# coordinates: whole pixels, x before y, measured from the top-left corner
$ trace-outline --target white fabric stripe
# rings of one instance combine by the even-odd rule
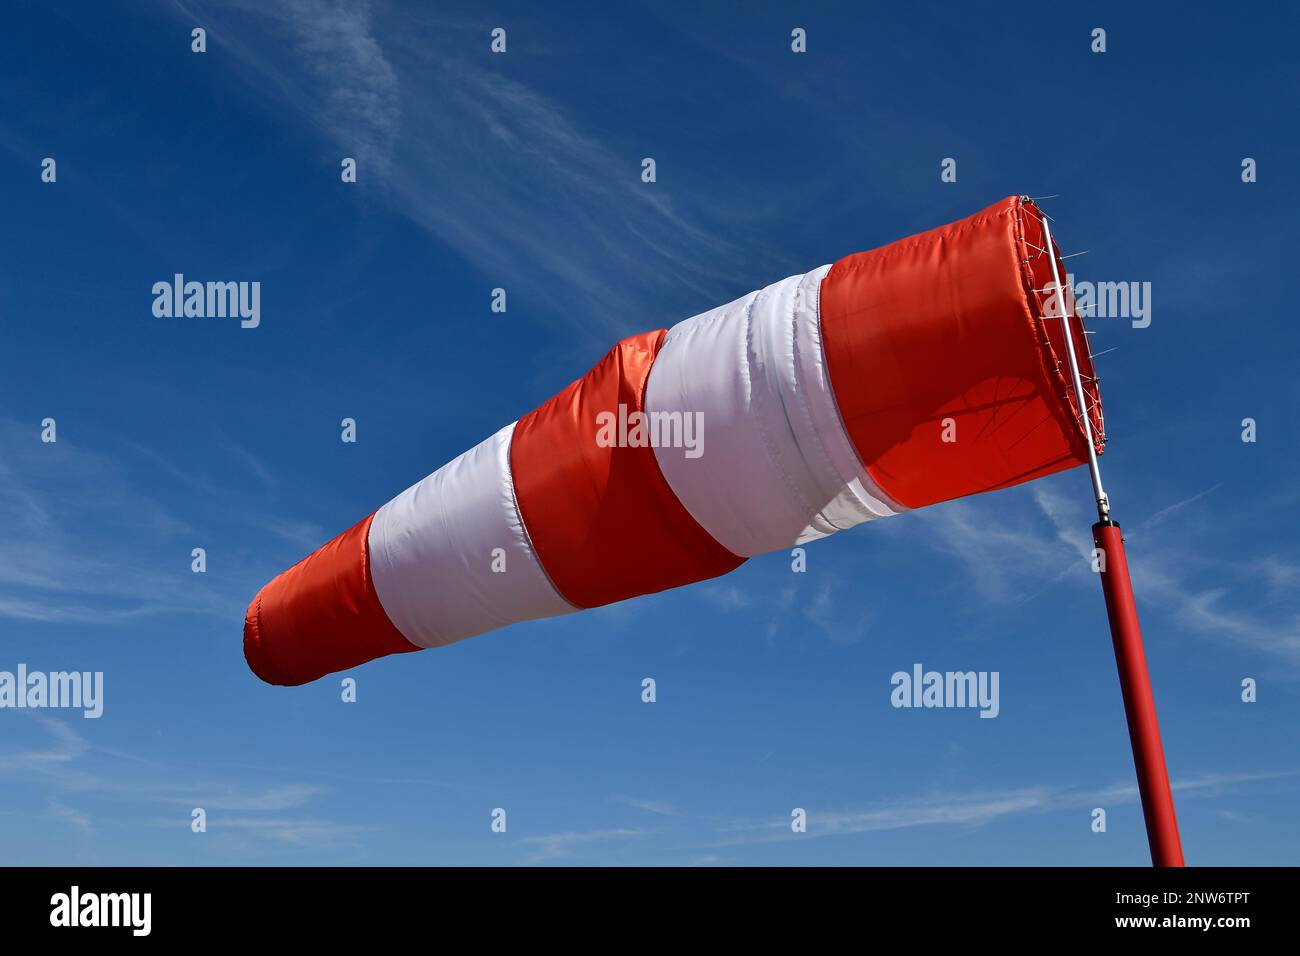
[[[688,457],[686,448],[658,445],[654,451],[662,473],[685,508],[719,543],[737,555],[747,557],[803,543],[903,509],[882,493],[863,467],[842,423],[826,368],[818,314],[820,284],[830,265],[774,284],[731,303],[679,323],[669,331],[648,377],[646,409],[652,420],[663,413],[696,414],[704,437],[698,457]]]
[[[520,621],[554,616],[576,610],[552,586],[534,551],[517,508],[509,459],[514,422],[392,499],[376,513],[368,538],[373,581],[379,598],[392,623],[412,643],[422,647],[441,646]]]

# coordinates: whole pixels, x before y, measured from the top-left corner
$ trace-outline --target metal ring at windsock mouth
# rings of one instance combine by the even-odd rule
[[[1033,313],[1039,317],[1035,327],[1044,354],[1044,370],[1055,385],[1056,391],[1073,421],[1081,446],[1085,444],[1085,430],[1067,359],[1064,326],[1056,300],[1056,287],[1043,226],[1044,211],[1030,197],[1021,196],[1016,207],[1026,292]],[[1089,339],[1084,326],[1084,318],[1075,307],[1075,299],[1059,247],[1053,238],[1051,251],[1063,286],[1062,292],[1071,315],[1069,324],[1083,388],[1095,453],[1102,454],[1106,440],[1099,381],[1095,371]]]

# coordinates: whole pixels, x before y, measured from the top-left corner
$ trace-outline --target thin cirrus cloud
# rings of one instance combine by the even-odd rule
[[[71,763],[89,751],[89,746],[82,736],[66,723],[34,713],[33,718],[40,724],[50,738],[44,745],[22,750],[0,751],[0,776],[11,775],[17,778],[30,779],[37,776],[70,779],[69,774],[75,774],[78,782],[89,778],[70,768]]]
[[[624,827],[599,829],[587,831],[573,831],[532,836],[523,838],[520,842],[534,849],[528,862],[542,862],[568,856],[581,848],[644,837],[651,831],[641,828]]]
[[[621,803],[627,806],[657,815],[666,816],[679,816],[679,812],[670,802],[645,799],[628,796],[614,797],[615,802]]]
[[[718,830],[727,835],[716,845],[734,845],[783,841],[807,835],[825,837],[934,826],[981,827],[1005,817],[1034,813],[1050,813],[1102,805],[1134,803],[1139,796],[1136,785],[1118,784],[1098,789],[1041,785],[1000,791],[916,797],[860,809],[809,812],[807,834],[794,834],[787,819],[729,823]],[[1300,769],[1253,772],[1212,772],[1171,782],[1174,790],[1186,797],[1214,798],[1248,785],[1296,779]]]
[[[269,839],[294,846],[313,849],[358,843],[362,836],[379,828],[371,825],[344,824],[311,818],[274,817],[222,816],[209,822],[214,829],[239,831],[253,835],[260,839]],[[175,821],[170,821],[164,825],[175,825]]]
[[[0,619],[47,623],[103,623],[162,613],[213,615],[226,618],[242,604],[243,594],[195,587],[166,562],[172,552],[188,568],[192,527],[152,495],[139,491],[120,462],[65,440],[45,445],[32,439],[31,428],[0,419],[0,440],[8,453],[0,467],[0,605]]]
[[[327,791],[321,787],[310,785],[280,785],[262,791],[248,792],[231,791],[224,788],[219,792],[206,792],[194,789],[187,798],[172,798],[178,802],[184,802],[210,809],[246,812],[251,811],[279,811],[299,807]]]
[[[79,795],[78,803],[91,797],[114,804],[120,814],[120,807],[172,805],[185,809],[180,813],[143,822],[164,829],[191,827],[190,808],[201,807],[207,812],[210,831],[247,833],[285,845],[306,848],[356,844],[362,835],[379,828],[374,825],[335,821],[306,816],[285,816],[286,811],[299,811],[333,792],[315,784],[291,783],[260,787],[249,783],[215,782],[203,779],[204,773],[172,766],[93,746],[71,723],[33,713],[34,724],[40,727],[47,739],[24,749],[0,750],[0,779],[9,787],[30,783],[53,787],[56,793]],[[46,814],[89,834],[95,830],[90,812],[51,797]],[[120,773],[123,760],[136,765],[129,774]],[[151,765],[155,775],[141,773],[140,765]]]
[[[673,807],[671,813],[650,809],[654,802],[627,797],[617,800],[632,807],[674,818],[670,830],[650,831],[640,827],[609,827],[525,837],[521,842],[534,850],[528,862],[543,862],[565,858],[592,859],[618,851],[652,833],[662,836],[672,833],[674,847],[701,850],[777,843],[813,837],[829,838],[932,827],[980,828],[1006,818],[1136,803],[1139,793],[1133,784],[1117,784],[1093,788],[1065,785],[1036,785],[980,792],[920,794],[859,808],[809,810],[807,833],[793,833],[789,818],[720,819],[692,814]],[[1270,784],[1294,785],[1300,769],[1264,771],[1213,771],[1174,780],[1171,787],[1183,798],[1209,800]]]
[[[1252,556],[1238,545],[1223,548],[1209,539],[1197,540],[1198,530],[1187,516],[1219,486],[1215,485],[1166,505],[1125,533],[1137,546],[1130,545],[1130,569],[1140,603],[1161,621],[1172,622],[1201,639],[1263,652],[1293,667],[1300,666],[1300,613],[1294,591],[1278,590],[1276,582],[1300,577],[1298,567],[1283,556]],[[1027,497],[1033,508],[1023,507],[1024,495],[992,501],[960,500],[918,513],[925,534],[921,541],[957,562],[973,596],[987,609],[1018,608],[1070,580],[1078,587],[1097,588],[1091,569],[1092,542],[1086,530],[1094,518],[1087,509],[1087,498],[1066,497],[1056,482],[1078,476],[1039,480]],[[1259,577],[1273,593],[1269,601],[1259,599]],[[1199,582],[1206,580],[1219,582],[1210,587]],[[1166,520],[1179,514],[1180,523]]]
[[[57,801],[52,801],[49,806],[49,814],[54,818],[65,821],[83,832],[94,833],[94,825],[90,816],[74,808],[65,805]]]
[[[359,164],[358,178],[378,184],[388,204],[486,275],[508,275],[535,285],[535,295],[582,330],[625,333],[637,326],[638,307],[687,290],[712,305],[734,292],[734,267],[766,253],[741,249],[723,226],[726,210],[709,210],[709,197],[675,195],[661,185],[649,186],[640,180],[642,154],[632,145],[606,145],[545,94],[473,58],[468,51],[487,46],[484,30],[458,23],[446,25],[463,37],[459,54],[428,47],[394,25],[385,33],[368,5],[306,0],[215,5],[175,0],[172,8],[191,22],[208,23],[210,43],[232,53],[238,72],[251,89],[274,92],[270,108],[298,118]]]

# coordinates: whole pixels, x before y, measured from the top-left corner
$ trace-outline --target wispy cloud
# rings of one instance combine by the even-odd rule
[[[1300,566],[1277,555],[1253,557],[1241,553],[1240,542],[1229,548],[1207,537],[1198,541],[1192,522],[1166,523],[1170,515],[1186,515],[1221,486],[1217,484],[1168,504],[1126,530],[1131,573],[1144,613],[1157,613],[1204,639],[1248,647],[1279,657],[1292,666],[1300,665],[1300,594],[1285,584],[1300,579]],[[1063,495],[1050,478],[1032,484],[1027,498],[1036,506],[1032,511],[1017,506],[1016,498],[1001,497],[996,503],[980,500],[955,501],[918,513],[932,546],[954,559],[966,577],[972,597],[988,607],[1019,608],[1071,579],[1077,587],[1097,588],[1091,565],[1093,544],[1088,530],[1093,520],[1084,497]],[[1254,595],[1262,579],[1273,600],[1263,602]]]
[[[650,813],[663,816],[675,816],[680,813],[672,804],[666,801],[658,801],[626,796],[619,796],[612,799],[616,802]]]
[[[998,791],[921,795],[859,809],[809,811],[807,836],[830,837],[890,830],[937,826],[979,827],[1010,816],[1132,803],[1140,797],[1136,785],[1117,784],[1099,788],[1042,785]],[[1186,797],[1211,797],[1228,793],[1247,784],[1297,778],[1300,769],[1259,772],[1216,772],[1172,781],[1172,789]],[[801,836],[792,832],[789,819],[732,822],[718,828],[724,835],[717,845],[729,845],[783,841]]]
[[[284,810],[299,807],[327,791],[321,787],[309,785],[281,785],[257,792],[232,792],[227,789],[214,793],[194,788],[182,801],[209,810],[252,811],[267,812]],[[167,798],[176,802],[182,802],[179,798]]]
[[[820,579],[810,599],[801,605],[801,612],[804,618],[813,624],[834,643],[843,645],[855,643],[862,639],[870,628],[871,614],[856,603],[843,601],[840,592],[844,582],[838,575],[827,574]]]
[[[587,831],[573,831],[526,837],[521,842],[536,849],[530,858],[530,862],[542,862],[566,856],[583,846],[642,837],[651,831],[640,828],[607,828]]]
[[[218,5],[188,0],[175,5],[191,22],[206,22],[222,48],[231,52],[250,88],[275,94],[276,109],[287,108],[344,154],[360,158],[359,181],[377,186],[377,195],[488,276],[511,274],[583,334],[634,331],[639,304],[693,289],[710,306],[749,289],[735,288],[735,266],[769,256],[760,249],[743,247],[727,228],[728,210],[711,210],[709,197],[684,194],[683,187],[641,182],[642,144],[604,142],[563,106],[510,74],[504,63],[471,54],[485,45],[483,26],[444,19],[438,12],[411,11],[385,22],[365,4],[312,0],[275,0]],[[431,46],[420,26],[458,42]]]
[[[215,586],[198,586],[189,572],[191,525],[154,497],[140,490],[119,462],[62,436],[56,443],[42,443],[35,429],[0,419],[0,616],[22,621],[61,623],[101,623],[161,613],[212,614],[228,618],[242,604],[242,595],[220,594]]]
[[[849,811],[809,811],[807,836],[830,836],[938,825],[960,825],[979,826],[1003,816],[1046,809],[1052,796],[1050,788],[1036,787],[991,794],[960,794],[943,797],[916,798],[896,803]],[[790,821],[786,819],[731,823],[720,828],[721,833],[732,833],[720,840],[717,845],[729,845],[781,841],[798,836],[791,831]]]
[[[695,594],[724,610],[730,611],[750,607],[753,602],[753,598],[749,593],[734,585],[711,582],[700,584],[695,590]]]
[[[371,825],[342,824],[335,822],[310,818],[230,816],[223,815],[208,819],[210,831],[231,830],[251,832],[261,838],[295,846],[316,848],[333,847],[342,844],[355,844],[360,836],[376,831],[378,827]],[[176,826],[176,821],[162,821],[159,825]]]
[[[94,832],[94,827],[91,818],[86,814],[73,808],[64,805],[57,801],[52,801],[49,806],[49,812],[51,816],[69,823],[81,831],[88,833]]]
[[[962,499],[914,514],[922,532],[920,540],[954,559],[970,585],[969,590],[985,602],[1009,607],[1021,602],[1025,593],[1041,587],[1044,568],[1060,568],[1063,562],[1076,563],[1082,569],[1086,567],[1081,560],[1068,557],[1075,546],[1062,538],[1062,532],[1049,529],[1031,515],[995,515],[987,504],[970,499]]]
[[[1106,785],[1042,784],[1001,789],[934,792],[905,795],[855,808],[809,808],[807,833],[794,834],[789,817],[776,816],[758,820],[686,813],[669,804],[621,796],[616,801],[666,818],[661,828],[608,827],[524,837],[521,842],[536,849],[527,862],[545,862],[574,857],[617,859],[632,852],[631,845],[652,836],[658,850],[693,852],[692,866],[726,862],[714,852],[719,848],[769,844],[809,838],[838,838],[888,831],[942,827],[977,829],[1004,819],[1029,815],[1058,813],[1134,804],[1140,799],[1136,784],[1118,782]],[[1181,800],[1211,800],[1243,792],[1264,784],[1290,782],[1300,778],[1300,768],[1259,771],[1211,771],[1176,779],[1170,784]]]
[[[218,5],[195,0],[173,0],[173,7],[192,23],[204,23],[212,46],[232,54],[278,94],[298,108],[302,119],[331,137],[340,138],[350,154],[375,175],[386,175],[402,120],[402,100],[399,79],[372,32],[372,11],[370,3],[339,0],[230,0]],[[266,30],[268,20],[274,29]]]
[[[130,807],[176,806],[184,811],[142,822],[146,825],[169,829],[190,827],[192,808],[202,808],[207,815],[208,832],[250,832],[282,844],[313,847],[355,845],[362,835],[381,828],[374,824],[360,825],[301,815],[285,815],[286,811],[304,810],[332,792],[317,784],[291,783],[262,786],[246,781],[213,781],[209,771],[160,762],[93,745],[69,722],[31,713],[32,725],[40,727],[47,740],[30,748],[0,751],[0,780],[10,787],[20,784],[41,786],[59,794],[89,794]],[[47,806],[49,815],[90,833],[95,828],[89,814],[54,795]]]
[[[421,777],[399,776],[381,776],[294,766],[287,764],[276,766],[240,763],[218,763],[206,765],[216,769],[228,769],[324,778],[350,783],[392,786],[412,786],[423,787],[456,788],[457,784],[446,781]]]
[[[1162,508],[1140,523],[1134,530],[1139,533],[1155,527],[1160,524],[1168,517],[1213,493],[1222,487],[1222,481],[1204,490],[1166,506]]]
[[[720,610],[731,613],[750,614],[764,622],[761,629],[769,645],[775,645],[779,635],[804,632],[820,635],[836,645],[850,645],[861,641],[869,632],[876,616],[859,602],[845,599],[846,581],[833,572],[823,572],[814,577],[796,576],[797,584],[787,582],[775,587],[745,591],[733,585],[714,583],[695,587],[691,591]]]
[[[262,529],[305,553],[311,553],[332,536],[317,522],[284,518],[268,517],[260,522]]]
[[[89,746],[85,740],[70,724],[38,714],[31,714],[32,718],[51,738],[45,745],[32,749],[5,752],[0,750],[0,772],[8,772],[19,776],[34,775],[49,776],[67,773],[72,762],[89,751]]]

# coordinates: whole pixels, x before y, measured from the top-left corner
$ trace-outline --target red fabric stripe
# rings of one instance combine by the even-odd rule
[[[911,508],[1012,485],[1086,462],[1086,444],[1066,380],[1061,321],[1040,322],[1041,305],[1035,292],[1050,282],[1050,264],[1044,254],[1026,265],[1035,252],[1024,244],[1026,228],[1041,229],[1012,196],[965,220],[837,261],[821,284],[820,302],[822,332],[831,381],[848,433],[871,476],[890,497]],[[1075,334],[1086,375],[1092,373],[1081,334]],[[945,418],[955,422],[955,441],[945,441]]]
[[[622,403],[629,414],[644,411],[643,399],[649,372],[666,332],[661,330],[621,340],[590,372],[518,422],[511,443],[511,467],[519,510],[542,565],[561,594],[577,607],[589,608],[725,574],[744,562],[715,541],[681,505],[658,468],[652,447],[599,447],[597,415],[608,410],[617,417]]]
[[[389,620],[377,596],[370,573],[368,535],[373,513],[265,585],[249,607],[244,626],[244,653],[250,668],[265,682],[281,685],[299,685],[336,671],[344,670],[378,657],[421,649],[407,641]]]

